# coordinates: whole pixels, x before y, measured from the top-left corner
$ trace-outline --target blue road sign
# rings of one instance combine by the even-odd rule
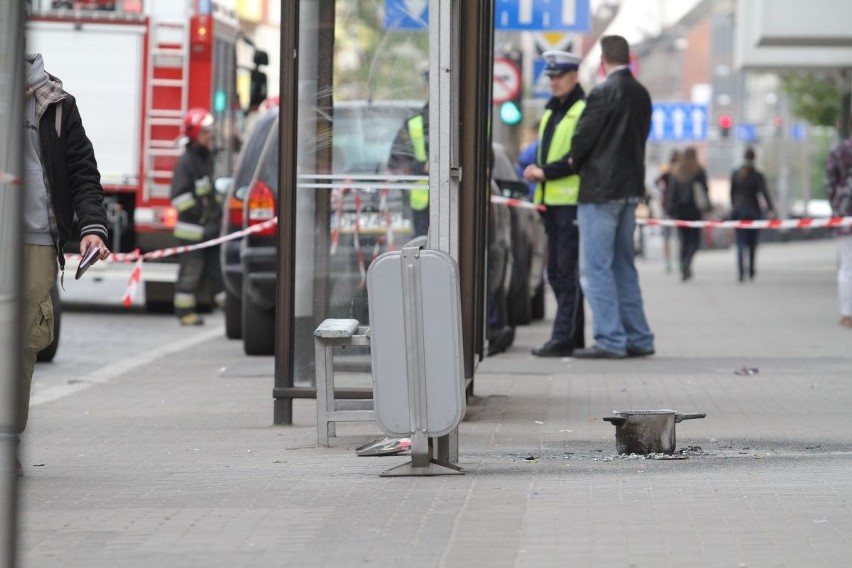
[[[791,128],[790,135],[793,140],[799,141],[805,139],[807,135],[807,128],[805,124],[801,123],[794,123]]]
[[[428,0],[385,0],[384,23],[385,29],[421,29],[428,27]]]
[[[651,130],[649,138],[650,141],[695,141],[706,140],[708,128],[708,110],[707,105],[695,104],[686,102],[653,103]]]
[[[748,123],[743,124],[738,124],[736,127],[736,138],[741,141],[746,142],[752,143],[757,141],[757,125]]]
[[[588,31],[590,27],[590,17],[589,0],[495,0],[495,29],[500,30],[531,31]],[[428,0],[385,0],[385,10],[384,25],[386,29],[421,29],[428,25]]]
[[[545,69],[546,63],[544,59],[535,59],[533,62],[533,72],[532,93],[534,98],[546,98],[548,99],[553,95],[550,87],[550,80],[545,74]]]
[[[557,31],[586,31],[590,30],[589,19],[589,0],[498,0],[495,4],[495,29],[526,31],[534,30]]]

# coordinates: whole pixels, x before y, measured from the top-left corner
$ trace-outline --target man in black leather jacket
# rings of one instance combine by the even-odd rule
[[[594,346],[574,351],[573,356],[580,358],[616,358],[648,356],[654,353],[654,338],[646,321],[634,258],[633,234],[635,227],[635,207],[644,195],[645,147],[649,132],[652,109],[649,93],[633,76],[629,67],[629,47],[624,37],[612,35],[601,38],[602,63],[607,75],[606,80],[591,91],[573,137],[570,161],[581,180],[578,201],[578,221],[580,230],[582,286],[593,315]]]

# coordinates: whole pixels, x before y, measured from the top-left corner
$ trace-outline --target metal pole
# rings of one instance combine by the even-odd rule
[[[404,247],[402,251],[401,276],[403,287],[403,302],[408,376],[409,420],[412,446],[411,450],[413,467],[426,468],[431,460],[428,442],[428,419],[425,350],[423,334],[423,310],[421,284],[420,251],[419,247]]]
[[[778,212],[786,212],[790,210],[790,190],[791,186],[790,181],[790,154],[789,123],[790,116],[789,107],[789,102],[786,94],[782,94],[779,101],[783,127],[779,151],[779,169],[777,186],[778,190]]]
[[[276,389],[294,386],[294,328],[296,220],[296,158],[298,146],[298,130],[297,111],[299,100],[298,66],[299,62],[299,7],[302,2],[281,0],[280,94],[285,110],[280,113],[279,134],[281,142],[279,168],[280,188],[278,208],[278,285],[276,295],[276,335],[278,348],[275,355],[274,385]],[[292,397],[276,398],[274,399],[273,424],[292,424]]]
[[[457,64],[454,60],[454,34],[456,30],[453,6],[457,9],[458,5],[450,0],[429,0],[429,66],[430,70],[429,97],[431,102],[429,108],[429,163],[430,207],[429,248],[444,251],[458,261],[458,188],[461,171],[459,166],[455,132],[458,128],[458,73]]]
[[[429,247],[445,252],[458,262],[459,258],[459,182],[462,175],[457,147],[459,74],[457,53],[458,17],[458,3],[450,0],[429,0],[429,45],[430,79],[429,136],[430,208]],[[452,463],[458,462],[458,439],[457,430],[436,442],[437,459]]]
[[[484,356],[485,316],[485,255],[487,247],[487,230],[490,186],[488,175],[491,135],[491,105],[481,103],[491,100],[492,78],[490,66],[482,65],[482,61],[492,61],[493,54],[494,0],[477,2],[460,2],[460,20],[465,22],[464,33],[459,34],[459,82],[460,86],[459,107],[460,111],[459,138],[460,163],[464,174],[460,181],[459,216],[461,220],[459,256],[458,262],[464,299],[462,306],[464,353],[464,372],[468,385],[468,393],[473,394],[475,366]]]
[[[12,568],[16,565],[17,517],[17,476],[15,470],[15,458],[17,450],[17,393],[21,364],[20,358],[22,337],[20,333],[21,309],[19,301],[23,271],[21,249],[21,185],[12,181],[21,171],[21,119],[23,112],[23,96],[24,16],[21,2],[2,2],[0,6],[0,132],[13,133],[0,137],[0,265],[7,267],[0,272],[0,360],[7,362],[0,367],[0,449],[3,457],[0,472],[0,566]]]
[[[849,137],[850,133],[850,117],[852,114],[852,69],[845,69],[840,72],[841,82],[841,112],[839,133],[841,140]]]

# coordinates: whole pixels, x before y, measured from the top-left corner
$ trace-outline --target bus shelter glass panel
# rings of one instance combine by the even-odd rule
[[[383,252],[397,250],[420,235],[424,240],[428,229],[428,113],[425,108],[428,94],[428,23],[412,13],[386,13],[387,7],[406,3],[369,0],[327,2],[302,0],[300,19],[299,105],[298,113],[295,334],[295,378],[298,383],[313,377],[312,332],[324,318],[352,318],[369,326],[366,278],[370,263]]]

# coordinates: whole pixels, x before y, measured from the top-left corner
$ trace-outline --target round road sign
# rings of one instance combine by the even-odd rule
[[[494,60],[493,73],[492,97],[495,104],[499,104],[513,99],[518,96],[521,90],[521,73],[519,68],[513,61],[503,58],[498,58]]]

